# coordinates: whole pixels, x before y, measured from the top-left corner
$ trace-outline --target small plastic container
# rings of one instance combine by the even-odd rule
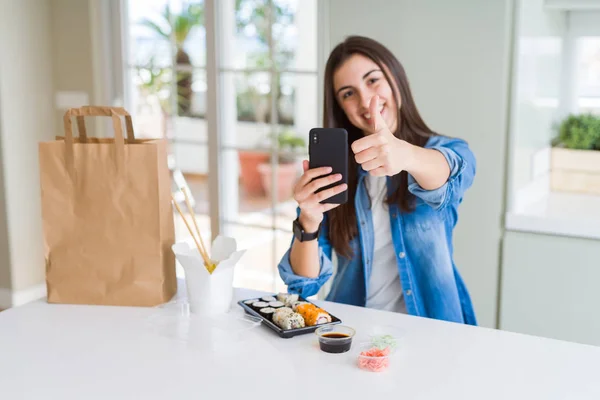
[[[383,372],[389,368],[392,354],[394,353],[395,349],[391,347],[380,348],[370,342],[365,343],[361,343],[358,349],[358,358],[357,363],[360,369],[372,372]]]
[[[330,353],[344,353],[350,350],[353,338],[356,333],[354,329],[348,326],[340,325],[327,325],[319,328],[314,332],[318,337],[320,349],[325,352]]]

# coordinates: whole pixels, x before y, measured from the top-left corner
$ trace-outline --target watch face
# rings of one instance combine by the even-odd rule
[[[293,224],[293,231],[296,238],[301,239],[302,237],[302,230],[297,220],[295,220]]]

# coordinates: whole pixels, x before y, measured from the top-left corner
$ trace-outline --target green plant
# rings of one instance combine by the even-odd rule
[[[298,136],[295,132],[288,130],[281,132],[277,137],[280,150],[281,149],[285,149],[291,151],[295,151],[299,148],[303,148],[306,146],[306,142],[303,137]]]
[[[589,150],[600,150],[600,117],[590,114],[581,114],[577,115],[570,115],[561,122],[558,128],[558,136],[552,141],[552,145],[558,147],[562,147],[570,149]]]
[[[299,151],[306,148],[306,142],[304,138],[299,136],[294,132],[290,130],[285,130],[276,135],[278,143],[280,153],[278,157],[278,162],[281,164],[286,164],[294,162]]]
[[[159,36],[165,40],[170,41],[172,34],[176,51],[176,66],[183,69],[176,72],[178,115],[189,115],[191,106],[191,100],[193,95],[192,84],[191,59],[187,53],[183,48],[184,44],[192,30],[196,27],[204,24],[204,16],[202,4],[194,3],[186,3],[182,5],[181,12],[177,14],[172,14],[169,4],[165,6],[157,21],[146,19],[142,20],[140,24],[151,29]]]
[[[294,11],[290,5],[276,2],[269,3],[263,0],[236,0],[235,6],[236,30],[237,34],[257,40],[258,48],[248,53],[247,58],[248,67],[267,70],[273,66],[277,71],[290,69],[294,54],[294,50],[281,39],[283,30],[294,23]],[[255,88],[249,87],[247,91],[238,93],[238,97],[245,97],[242,101],[250,100],[253,104],[254,121],[265,122],[272,118],[270,106],[271,102],[271,89],[266,93],[257,93]],[[281,82],[281,73],[276,73],[271,76],[270,86],[276,90],[275,97],[277,118],[279,122],[293,124],[293,119],[282,118],[279,103],[282,97]],[[246,80],[250,82],[251,72],[245,72]],[[269,45],[274,47],[274,52],[269,52]],[[268,106],[264,111],[263,103]]]

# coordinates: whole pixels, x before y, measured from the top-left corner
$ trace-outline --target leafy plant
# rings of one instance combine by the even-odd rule
[[[306,146],[306,142],[303,138],[299,136],[293,131],[288,130],[282,132],[277,136],[279,148],[291,151],[295,151],[299,148],[303,148]]]
[[[589,150],[600,150],[600,117],[590,114],[582,114],[578,115],[570,115],[561,122],[558,128],[558,136],[553,140],[552,145],[558,147],[562,147],[570,149]]]
[[[139,24],[145,26],[154,31],[157,35],[165,40],[170,41],[172,34],[176,50],[176,65],[184,69],[176,72],[178,115],[189,115],[191,107],[191,102],[193,94],[192,85],[191,59],[183,47],[189,35],[194,28],[204,24],[204,15],[202,5],[197,3],[187,3],[182,6],[181,12],[177,14],[172,14],[169,4],[166,4],[162,12],[159,16],[158,20],[143,19]]]
[[[284,42],[280,39],[282,31],[293,23],[294,19],[293,9],[289,5],[261,0],[236,0],[236,32],[247,37],[256,39],[259,44],[259,48],[253,52],[249,53],[247,60],[249,67],[268,70],[272,65],[278,70],[284,70],[290,68],[294,53],[293,48],[287,48]],[[249,101],[254,104],[254,119],[259,122],[265,122],[271,118],[271,111],[269,106],[266,110],[262,110],[263,103],[270,105],[272,92],[258,95],[250,87],[247,91],[239,93],[237,97],[245,97],[241,102]],[[277,73],[271,76],[276,98],[278,121],[293,124],[293,121],[283,120],[279,107],[279,103],[282,97],[281,82],[281,74]],[[269,47],[270,43],[274,48],[275,52],[269,53]],[[245,72],[246,80],[250,79],[251,72]],[[271,20],[273,26],[269,26]]]
[[[306,148],[306,143],[305,139],[299,136],[294,132],[290,130],[285,130],[276,135],[276,140],[277,138],[280,153],[278,157],[278,162],[281,164],[286,164],[295,162],[296,157],[299,151]]]

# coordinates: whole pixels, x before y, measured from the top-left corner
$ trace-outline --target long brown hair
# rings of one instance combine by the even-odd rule
[[[397,105],[401,104],[397,118],[398,124],[394,133],[396,137],[423,148],[429,137],[436,134],[425,123],[421,117],[415,104],[404,68],[394,55],[383,45],[372,39],[359,36],[350,36],[334,48],[329,57],[326,65],[324,77],[324,115],[323,127],[345,128],[348,132],[349,146],[355,141],[363,137],[362,131],[351,123],[337,101],[334,90],[333,79],[334,74],[345,61],[355,54],[359,54],[369,58],[379,66],[392,90]],[[329,226],[329,238],[333,247],[337,253],[346,257],[352,256],[350,242],[358,233],[356,213],[354,200],[357,191],[358,175],[358,167],[352,151],[349,147],[348,193],[350,198],[348,202],[328,212]],[[413,208],[413,197],[408,190],[408,177],[406,170],[392,177],[393,185],[398,189],[386,200],[388,204],[398,204],[402,211],[410,212]]]

